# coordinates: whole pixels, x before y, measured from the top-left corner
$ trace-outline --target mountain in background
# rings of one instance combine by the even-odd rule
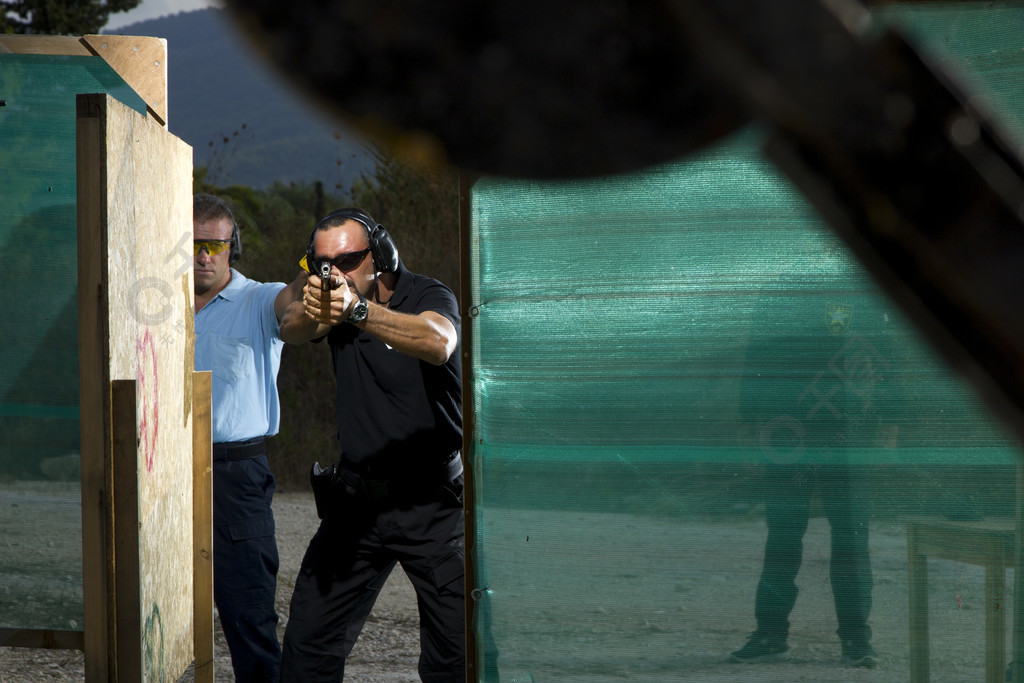
[[[317,110],[279,75],[268,63],[250,49],[225,10],[209,8],[126,25],[108,33],[166,38],[168,50],[168,130],[194,148],[194,165],[209,167],[208,180],[222,186],[237,184],[263,189],[276,180],[284,183],[322,181],[327,192],[346,192],[354,179],[373,173],[375,162],[371,146],[341,122],[335,122]]]

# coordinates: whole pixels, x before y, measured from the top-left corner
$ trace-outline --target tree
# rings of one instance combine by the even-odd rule
[[[459,181],[457,172],[448,168],[427,168],[404,161],[386,150],[378,148],[375,154],[377,166],[373,176],[354,183],[350,191],[354,204],[366,210],[387,229],[395,240],[405,265],[411,270],[440,280],[460,296],[459,206]]]
[[[97,34],[107,24],[110,13],[123,12],[135,8],[141,0],[0,0],[0,33],[66,35],[76,35]]]

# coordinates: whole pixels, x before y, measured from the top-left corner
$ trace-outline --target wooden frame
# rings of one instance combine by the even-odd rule
[[[87,681],[126,681],[177,678],[196,654],[196,681],[213,681],[212,516],[209,373],[194,373],[194,332],[190,242],[191,238],[192,148],[167,132],[167,45],[162,38],[96,35],[80,37],[0,35],[0,53],[101,58],[147,103],[145,116],[105,95],[78,95],[76,129],[80,401],[84,630],[0,629],[0,645],[83,649]]]
[[[9,35],[0,34],[0,53],[39,54],[77,56],[98,56],[104,59],[146,103],[148,112],[166,128],[167,124],[167,45],[164,39],[149,37],[105,35],[90,35],[79,37]]]
[[[928,617],[927,558],[931,556],[985,567],[984,601],[986,642],[985,663],[985,681],[998,683],[1005,679],[1006,656],[1005,649],[1005,570],[1016,565],[1016,525],[1013,520],[997,521],[966,522],[937,519],[920,519],[907,521],[908,585],[910,644],[910,680],[915,683],[924,683],[930,679]],[[1014,625],[1020,621],[1021,609],[1014,608]]]
[[[472,400],[466,400],[473,395],[472,354],[473,343],[471,315],[469,302],[472,289],[470,271],[471,258],[470,249],[470,190],[473,181],[464,174],[459,174],[460,227],[460,289],[461,293],[460,312],[461,322],[460,341],[462,377],[463,413],[463,439],[462,454],[464,469],[464,492],[465,584],[466,651],[466,668],[467,680],[481,680],[478,669],[477,654],[478,642],[473,628],[480,595],[475,591],[476,575],[473,554],[475,550],[476,528],[473,503],[476,495],[476,481],[473,436],[475,429],[475,417]]]
[[[1005,681],[1006,645],[1005,573],[1007,569],[1014,569],[1014,595],[1011,626],[1013,635],[1011,657],[1015,681],[1024,661],[1024,601],[1018,599],[1024,592],[1024,548],[1021,544],[1024,532],[1024,501],[1022,497],[1024,482],[1024,463],[1018,461],[1016,469],[1016,501],[1014,518],[977,521],[959,521],[930,517],[913,517],[907,520],[908,594],[908,613],[910,660],[910,680],[914,683],[924,683],[930,681],[928,579],[927,557],[941,558],[983,567],[985,571],[984,601],[986,641],[985,664],[985,680],[989,683]]]
[[[104,94],[77,96],[77,147],[79,270],[79,345],[82,478],[83,572],[85,588],[84,644],[87,681],[177,679],[193,659],[198,634],[212,634],[212,608],[195,606],[194,591],[200,579],[193,562],[194,549],[212,546],[195,533],[194,478],[210,464],[193,462],[195,393],[193,295],[190,250],[181,248],[191,241],[192,150],[157,123]],[[209,614],[209,624],[196,622],[196,614]]]

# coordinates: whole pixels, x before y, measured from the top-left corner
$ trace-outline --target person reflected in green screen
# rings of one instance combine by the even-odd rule
[[[872,631],[869,624],[873,584],[869,551],[869,487],[866,468],[849,449],[880,444],[890,448],[897,437],[897,427],[883,423],[881,407],[887,399],[892,365],[887,350],[889,315],[875,312],[855,316],[853,306],[832,306],[824,324],[811,326],[803,336],[790,332],[782,336],[765,336],[750,344],[741,407],[752,424],[753,445],[764,463],[763,491],[768,531],[762,570],[755,597],[756,629],[742,648],[731,653],[730,661],[740,663],[765,662],[781,658],[789,649],[790,616],[798,595],[796,580],[803,558],[803,541],[812,511],[812,496],[817,493],[831,529],[831,557],[829,571],[841,649],[841,663],[850,667],[876,667],[879,656],[871,645]]]

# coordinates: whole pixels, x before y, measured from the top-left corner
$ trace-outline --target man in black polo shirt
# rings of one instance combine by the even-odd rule
[[[291,342],[327,338],[335,370],[338,435],[342,454],[330,500],[317,500],[324,520],[309,545],[295,584],[283,648],[282,681],[338,681],[344,674],[344,664],[379,593],[395,563],[401,563],[417,592],[422,632],[419,672],[423,681],[464,681],[465,675],[464,560],[461,447],[461,364],[457,351],[459,316],[454,294],[440,282],[405,270],[389,234],[366,213],[357,209],[339,209],[321,220],[314,228],[306,254],[311,273],[302,300],[289,306],[281,326],[282,339]],[[327,285],[318,273],[329,263],[330,274]]]

